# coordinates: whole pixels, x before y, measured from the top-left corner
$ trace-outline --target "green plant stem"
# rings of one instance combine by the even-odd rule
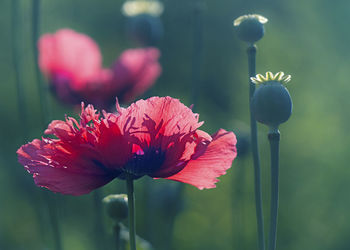
[[[232,244],[234,247],[234,249],[241,250],[245,250],[246,248],[245,239],[246,241],[245,232],[245,224],[246,226],[245,219],[245,192],[246,180],[245,158],[238,158],[238,165],[235,169],[235,178],[233,182],[232,193],[232,207],[234,216],[233,218],[234,220],[232,224],[234,227],[232,240],[233,240]]]
[[[270,143],[271,159],[271,189],[270,222],[269,241],[268,250],[276,250],[277,228],[278,209],[279,191],[279,148],[280,134],[278,129],[269,132],[268,137]]]
[[[202,20],[203,4],[201,0],[197,0],[194,2],[193,17],[193,43],[192,66],[192,81],[191,98],[193,109],[197,109],[199,90],[200,73],[201,65],[203,50],[203,35]]]
[[[250,79],[250,77],[256,76],[256,52],[257,50],[255,44],[249,46],[247,50],[248,56],[249,76],[250,91],[249,92],[250,115],[251,131],[251,141],[253,158],[254,170],[255,195],[256,211],[257,222],[258,238],[258,244],[260,250],[265,250],[265,243],[264,228],[263,215],[262,198],[261,175],[260,163],[258,147],[257,130],[257,123],[254,117],[251,107],[251,100],[253,96],[255,89],[255,85]]]
[[[38,53],[37,42],[39,37],[40,23],[40,0],[32,0],[32,44],[33,48],[34,60],[36,79],[39,95],[39,99],[41,111],[41,121],[43,129],[45,128],[49,120],[49,116],[47,95],[45,94],[42,80],[38,64]],[[50,223],[53,231],[53,235],[55,247],[56,250],[62,250],[62,243],[60,230],[57,215],[57,202],[56,198],[51,194],[49,194],[44,191],[43,194],[43,198],[47,206],[49,214]]]
[[[12,22],[11,21],[12,27],[11,35],[12,45],[13,65],[15,76],[15,80],[17,95],[17,102],[19,118],[22,124],[21,125],[24,129],[22,130],[24,142],[28,140],[28,122],[27,118],[23,83],[20,70],[20,64],[21,60],[20,55],[20,47],[18,43],[22,40],[20,37],[20,29],[19,20],[20,22],[19,13],[19,4],[18,0],[13,0],[11,8],[12,8],[12,16],[11,14]]]
[[[61,235],[58,223],[57,212],[57,202],[56,197],[51,194],[47,193],[49,192],[44,190],[43,191],[44,200],[47,205],[48,210],[49,214],[50,221],[53,232],[54,243],[55,247],[56,250],[62,250]]]
[[[33,0],[32,3],[32,41],[35,70],[35,72],[37,87],[39,95],[39,102],[42,116],[41,117],[42,123],[45,127],[49,120],[49,116],[48,99],[46,94],[45,93],[46,88],[44,86],[42,77],[40,71],[38,61],[38,48],[37,43],[39,38],[40,24],[40,0]]]
[[[105,248],[104,243],[105,245],[105,241],[104,234],[105,236],[104,229],[103,219],[102,202],[102,193],[101,189],[98,189],[93,192],[94,214],[95,224],[95,248],[98,250],[102,249],[100,248]]]
[[[114,227],[115,239],[115,244],[116,248],[114,249],[118,250],[121,250],[121,238],[120,240],[121,228],[120,223],[116,223]]]
[[[134,192],[133,179],[132,175],[128,174],[126,178],[127,192],[128,198],[128,202],[129,222],[129,236],[130,246],[130,250],[136,250],[136,242],[135,222],[135,212],[134,205],[135,207],[134,196]]]

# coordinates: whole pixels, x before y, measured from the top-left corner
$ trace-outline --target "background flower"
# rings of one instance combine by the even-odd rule
[[[161,73],[161,67],[158,61],[160,54],[159,50],[155,48],[133,49],[127,50],[123,52],[115,64],[113,70],[102,68],[102,58],[101,53],[96,43],[90,37],[74,31],[70,29],[62,29],[53,34],[46,34],[41,37],[38,43],[39,49],[39,65],[42,72],[48,77],[51,88],[56,95],[62,102],[72,104],[78,104],[83,101],[93,104],[99,108],[109,109],[114,102],[116,97],[120,98],[120,102],[129,102],[138,96],[144,93],[148,88],[152,86]]]
[[[123,52],[115,63],[113,69],[115,85],[117,89],[118,95],[118,100],[121,102],[128,102],[132,101],[135,97],[140,95],[153,85],[161,73],[161,67],[158,61],[160,55],[160,51],[155,48],[143,48],[141,49],[130,49]]]

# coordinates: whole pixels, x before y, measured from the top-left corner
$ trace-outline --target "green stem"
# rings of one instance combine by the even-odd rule
[[[44,199],[47,205],[47,207],[49,214],[50,221],[53,232],[54,243],[55,247],[56,250],[62,250],[61,236],[58,223],[57,212],[57,202],[56,197],[51,194],[48,193],[48,191],[43,190],[43,193]]]
[[[197,107],[199,89],[200,73],[202,57],[203,45],[202,24],[202,20],[203,4],[200,0],[196,0],[194,4],[195,4],[193,12],[193,23],[194,27],[193,34],[193,43],[192,66],[192,82],[191,99],[193,107],[193,112]]]
[[[270,222],[269,241],[269,245],[268,250],[276,250],[277,228],[278,209],[279,191],[279,148],[280,134],[278,129],[269,132],[268,137],[270,143],[271,159],[271,193]]]
[[[134,192],[133,179],[132,175],[128,174],[127,175],[126,180],[127,188],[128,202],[129,222],[129,230],[130,250],[136,250],[136,245],[135,234],[136,236],[135,227],[135,214],[134,203],[135,205],[134,198]]]
[[[42,115],[41,118],[43,126],[45,127],[49,120],[49,116],[48,99],[46,94],[45,93],[45,89],[41,75],[38,62],[38,50],[37,43],[39,38],[40,24],[40,0],[33,0],[32,5],[32,42],[34,59],[35,71],[37,87],[39,95],[39,100],[41,112]]]
[[[250,77],[256,76],[256,53],[257,49],[254,44],[249,46],[247,50],[248,55],[249,77],[250,88],[249,94],[250,112],[251,134],[251,139],[254,169],[255,194],[256,212],[257,221],[258,239],[259,250],[265,250],[265,245],[264,226],[263,217],[262,198],[261,175],[259,153],[258,149],[257,128],[257,123],[254,117],[251,107],[251,100],[253,96],[255,89],[255,85],[250,79]]]
[[[42,127],[45,128],[49,120],[48,104],[47,95],[45,95],[40,72],[38,64],[38,53],[37,42],[39,37],[40,23],[40,0],[32,0],[32,42],[34,58],[35,72],[37,80],[36,81],[38,85],[39,99],[41,110],[41,119]],[[56,250],[62,250],[62,243],[60,230],[57,215],[57,204],[56,198],[52,194],[48,194],[44,191],[43,193],[44,200],[47,205],[49,214],[50,222],[52,227],[55,247]]]
[[[22,130],[23,138],[26,142],[28,139],[28,122],[26,112],[26,108],[24,94],[24,90],[23,83],[21,75],[20,66],[21,59],[20,54],[20,49],[19,42],[23,40],[20,37],[20,27],[19,20],[20,22],[19,11],[19,4],[18,0],[12,0],[12,29],[11,36],[12,44],[13,66],[15,75],[15,79],[17,95],[17,102],[19,118],[22,124],[21,124],[24,129]]]
[[[105,241],[104,236],[104,228],[102,212],[102,194],[101,189],[96,189],[93,193],[94,212],[95,222],[95,248],[99,250],[100,249],[105,246],[104,245]]]
[[[116,250],[121,250],[121,241],[120,237],[121,229],[120,223],[117,222],[114,227],[115,237],[115,242]]]
[[[242,250],[246,249],[245,242],[245,224],[246,226],[245,219],[245,187],[246,181],[245,174],[246,176],[245,162],[243,158],[238,159],[238,165],[235,169],[235,178],[233,182],[232,195],[232,205],[234,216],[235,214],[233,223],[234,227],[232,240],[233,240],[232,244],[236,250],[237,249]]]

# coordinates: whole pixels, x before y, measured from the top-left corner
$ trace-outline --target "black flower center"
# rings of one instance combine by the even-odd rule
[[[153,173],[159,169],[162,165],[165,159],[165,152],[158,148],[151,147],[144,150],[139,150],[135,153],[134,153],[132,157],[123,169],[125,173],[126,174],[130,174],[134,176],[135,179],[139,178],[145,175],[149,175]],[[124,174],[123,173],[120,177],[120,178],[124,178]]]

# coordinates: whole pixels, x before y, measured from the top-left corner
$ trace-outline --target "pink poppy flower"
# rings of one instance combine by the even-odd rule
[[[55,192],[74,195],[82,195],[108,183],[115,178],[125,179],[127,173],[136,179],[146,175],[155,178],[164,178],[190,184],[200,189],[209,188],[214,188],[218,177],[226,173],[227,169],[231,167],[232,162],[236,156],[236,138],[233,132],[228,132],[221,129],[211,136],[198,128],[204,123],[198,121],[198,114],[195,114],[178,100],[170,97],[153,97],[146,100],[140,100],[124,109],[117,104],[118,114],[103,112],[102,117],[91,104],[85,108],[83,103],[79,122],[69,117],[64,121],[54,120],[48,127],[44,134],[55,135],[56,139],[46,138],[36,139],[20,148],[17,152],[19,161],[33,177],[36,184]]]
[[[39,54],[39,65],[41,70],[48,78],[52,89],[58,98],[65,103],[74,104],[78,104],[82,101],[91,103],[100,108],[108,109],[113,103],[117,96],[122,101],[126,100],[130,101],[143,93],[153,84],[160,74],[161,68],[158,62],[158,58],[160,53],[157,49],[153,48],[130,50],[125,51],[117,63],[118,65],[115,70],[102,68],[102,57],[98,45],[89,37],[85,35],[69,29],[62,29],[53,34],[46,34],[41,37],[38,42]]]
[[[160,54],[159,50],[155,48],[146,48],[144,49],[130,49],[123,52],[118,59],[115,64],[113,68],[115,86],[118,86],[118,100],[122,102],[129,102],[133,100],[135,96],[139,96],[152,86],[161,73],[161,67],[158,61]]]

